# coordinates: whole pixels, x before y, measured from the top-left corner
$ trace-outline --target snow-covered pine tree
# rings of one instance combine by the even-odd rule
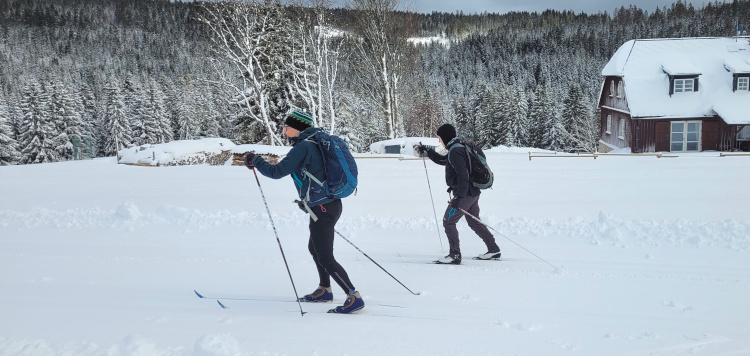
[[[200,105],[200,99],[194,92],[194,88],[190,83],[186,83],[179,88],[174,88],[175,95],[173,100],[175,105],[174,112],[176,124],[176,130],[177,134],[176,139],[181,140],[192,140],[200,137],[201,125],[201,120],[197,115],[195,107]]]
[[[79,89],[80,93],[78,105],[82,115],[82,119],[84,123],[85,131],[81,144],[77,146],[78,152],[75,154],[81,159],[90,159],[96,157],[97,148],[96,145],[96,138],[100,129],[99,116],[99,105],[96,96],[88,84],[82,83]]]
[[[546,126],[549,109],[548,104],[548,99],[547,88],[543,85],[538,85],[535,90],[529,101],[529,113],[528,117],[529,127],[528,143],[529,147],[542,148],[544,144],[544,134],[549,130]]]
[[[21,124],[21,129],[19,139],[23,163],[43,163],[60,161],[56,148],[56,143],[54,139],[59,135],[54,124],[46,119],[51,116],[50,112],[49,95],[39,83],[33,80],[24,87],[23,94],[21,101],[21,111],[23,116]]]
[[[160,86],[155,80],[151,79],[146,85],[140,96],[135,115],[131,124],[133,135],[133,140],[136,145],[155,144],[168,142],[172,140],[172,130],[169,116],[168,116],[165,103],[165,96]]]
[[[10,124],[11,120],[10,112],[4,98],[0,96],[0,165],[12,165],[18,163],[20,160],[20,153],[18,150],[18,143],[14,136],[13,130]]]
[[[565,128],[560,115],[554,115],[548,118],[546,125],[547,130],[544,136],[544,149],[552,150],[558,152],[565,152],[570,151],[570,135]]]
[[[103,150],[105,155],[113,155],[118,153],[122,149],[128,147],[132,144],[131,127],[124,112],[124,98],[121,93],[119,87],[115,82],[105,88],[105,108],[103,118]]]
[[[526,94],[523,88],[513,85],[507,89],[507,99],[505,107],[505,140],[505,144],[512,147],[522,147],[526,145],[528,141],[529,129],[529,125],[527,120],[528,116],[528,103]]]
[[[57,81],[53,81],[49,86],[48,91],[51,95],[50,103],[52,116],[50,118],[59,133],[55,139],[57,147],[56,149],[61,159],[66,160],[75,159],[74,155],[78,152],[80,146],[82,146],[84,138],[90,134],[86,124],[83,120],[79,93],[61,82]]]
[[[494,87],[488,94],[488,96],[483,105],[487,111],[486,118],[483,119],[481,127],[485,141],[484,148],[495,147],[501,145],[507,145],[506,141],[507,121],[508,110],[510,103],[509,92],[509,88],[505,86]]]
[[[581,86],[577,83],[572,83],[569,88],[568,93],[563,102],[564,106],[562,116],[563,123],[567,132],[570,134],[570,141],[572,145],[571,150],[588,151],[592,150],[592,139],[593,133],[591,115],[587,107]]]
[[[156,124],[155,137],[155,143],[165,143],[173,140],[174,136],[171,121],[167,110],[166,103],[167,98],[163,89],[162,85],[152,78],[149,83],[147,91],[148,95],[147,107],[151,112],[153,120]]]
[[[194,95],[195,100],[194,109],[196,119],[198,126],[198,137],[203,138],[210,138],[225,137],[220,134],[221,127],[220,123],[221,117],[221,112],[217,107],[225,101],[219,99],[212,87],[205,85],[196,85]],[[202,93],[202,95],[197,95],[197,93]]]

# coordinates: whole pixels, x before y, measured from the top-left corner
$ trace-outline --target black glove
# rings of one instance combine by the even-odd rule
[[[305,205],[302,201],[298,200],[293,201],[298,205],[299,209],[306,213],[308,213],[307,209],[306,209]]]
[[[459,209],[460,204],[462,199],[462,197],[455,196],[451,199],[450,204],[450,206],[455,209]]]
[[[447,189],[447,193],[450,195],[453,190],[453,187],[448,187]]]
[[[244,163],[247,168],[251,169],[254,167],[252,163],[256,156],[257,155],[251,152],[247,152],[249,153],[246,153],[244,159]]]
[[[424,155],[427,151],[427,147],[423,145],[420,142],[415,148],[417,153],[421,155]]]

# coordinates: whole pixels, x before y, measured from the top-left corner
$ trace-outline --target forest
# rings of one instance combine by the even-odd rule
[[[372,142],[403,136],[432,136],[440,123],[455,123],[460,135],[486,148],[501,145],[568,151],[594,151],[600,131],[597,102],[602,83],[601,70],[620,45],[631,39],[736,36],[737,24],[750,25],[750,0],[708,3],[700,9],[679,1],[651,12],[632,6],[595,14],[560,11],[467,14],[434,12],[429,14],[398,11],[398,0],[350,0],[347,8],[332,8],[328,0],[302,0],[283,4],[277,0],[186,2],[162,0],[0,0],[0,165],[42,163],[110,156],[126,147],[208,137],[225,137],[237,143],[289,144],[281,134],[284,117],[293,108],[308,111],[319,126],[344,138],[354,151],[367,152]]]

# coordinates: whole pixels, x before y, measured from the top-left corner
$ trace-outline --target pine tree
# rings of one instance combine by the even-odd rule
[[[529,129],[529,125],[527,120],[528,114],[528,103],[526,95],[523,89],[517,86],[511,86],[507,92],[507,98],[505,110],[505,144],[512,147],[524,147],[528,141]]]
[[[564,101],[564,105],[562,117],[565,128],[570,135],[570,142],[574,147],[570,149],[588,151],[591,149],[592,141],[592,125],[591,114],[587,108],[581,87],[578,83],[572,83],[569,88],[568,93]]]
[[[88,159],[96,157],[97,150],[96,145],[97,130],[99,129],[99,109],[96,97],[88,84],[82,84],[80,88],[80,93],[78,105],[82,116],[82,120],[84,124],[84,133],[82,137],[82,142],[77,146],[76,156],[81,159]]]
[[[21,104],[22,120],[19,140],[23,163],[40,163],[55,162],[60,160],[56,149],[57,145],[54,139],[59,135],[54,124],[44,119],[51,116],[49,109],[49,96],[38,82],[34,81],[25,86]]]
[[[131,131],[130,126],[124,112],[124,99],[116,83],[110,83],[109,87],[105,88],[106,98],[106,105],[103,118],[104,126],[104,130],[103,150],[106,156],[116,154],[122,149],[130,146],[132,141]]]
[[[538,85],[529,102],[529,115],[528,119],[529,123],[529,132],[528,143],[529,147],[541,148],[543,143],[544,134],[546,131],[544,124],[546,120],[547,109],[546,105],[547,97],[547,91],[543,85]]]
[[[177,128],[177,134],[176,138],[180,140],[191,140],[201,137],[201,118],[197,117],[197,113],[193,105],[200,105],[198,98],[195,97],[191,86],[189,85],[183,87],[176,91],[180,93],[176,98],[175,109]]]
[[[13,130],[10,124],[11,118],[10,113],[4,99],[0,96],[0,166],[5,165],[10,165],[18,163],[21,157],[18,148],[18,143],[14,137]]]

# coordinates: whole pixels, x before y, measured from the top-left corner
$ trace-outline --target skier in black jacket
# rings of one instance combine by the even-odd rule
[[[420,154],[426,153],[430,160],[440,165],[446,166],[446,182],[449,187],[448,191],[452,192],[453,196],[445,212],[443,219],[443,224],[450,248],[448,255],[436,261],[437,263],[452,264],[460,264],[462,259],[460,250],[459,235],[456,226],[457,222],[465,215],[464,210],[475,217],[479,216],[479,207],[478,202],[481,193],[480,189],[471,184],[468,165],[468,154],[459,137],[457,137],[455,128],[449,124],[444,124],[438,128],[437,135],[441,144],[448,150],[448,154],[444,156],[436,152],[433,148],[422,145],[416,147]],[[496,259],[500,257],[500,249],[496,243],[494,237],[485,225],[473,219],[467,219],[468,226],[486,243],[488,251],[475,259]]]

